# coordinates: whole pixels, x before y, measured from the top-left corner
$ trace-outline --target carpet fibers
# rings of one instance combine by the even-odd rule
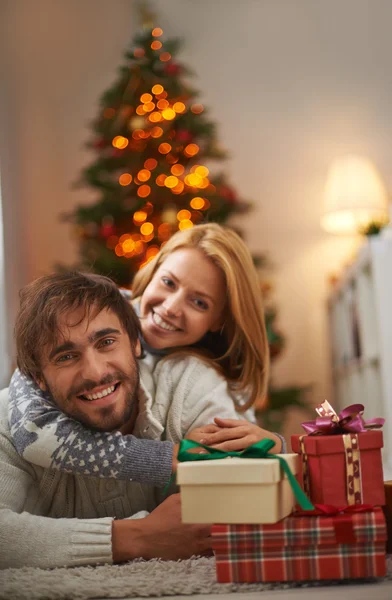
[[[176,562],[155,560],[147,561],[139,560],[123,565],[109,565],[94,567],[60,568],[47,570],[33,568],[9,569],[0,571],[0,600],[87,600],[107,598],[114,599],[144,597],[203,594],[211,594],[260,591],[328,585],[326,582],[283,583],[263,584],[217,584],[215,576],[215,558],[200,557]],[[388,574],[385,579],[392,581],[392,555],[388,559]],[[331,585],[342,585],[359,582],[354,580],[347,580],[343,582],[330,582]],[[369,597],[373,594],[369,588]]]

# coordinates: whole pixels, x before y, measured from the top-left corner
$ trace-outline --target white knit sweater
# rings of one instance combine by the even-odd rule
[[[36,566],[41,568],[108,563],[112,562],[111,531],[113,518],[143,517],[157,505],[161,490],[148,485],[129,481],[99,479],[95,477],[65,473],[33,465],[20,457],[13,446],[8,419],[8,389],[0,390],[0,568],[28,566]],[[199,359],[190,357],[160,361],[154,372],[154,379],[148,369],[143,378],[145,393],[141,394],[139,413],[133,433],[137,436],[154,440],[161,439],[179,442],[189,430],[211,422],[215,416],[238,418],[226,381]],[[147,391],[149,386],[155,387],[155,396]]]

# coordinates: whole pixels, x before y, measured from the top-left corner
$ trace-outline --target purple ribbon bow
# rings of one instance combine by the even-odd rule
[[[364,411],[364,406],[361,404],[354,404],[347,407],[341,411],[338,415],[329,403],[326,401],[316,408],[319,417],[312,421],[302,423],[302,426],[308,435],[328,435],[350,433],[363,433],[370,429],[377,429],[382,427],[385,421],[385,418],[376,418],[365,421],[362,416]]]

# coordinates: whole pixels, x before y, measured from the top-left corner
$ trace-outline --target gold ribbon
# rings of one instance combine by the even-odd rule
[[[357,434],[350,433],[342,435],[344,444],[345,454],[346,488],[346,497],[348,505],[354,505],[363,504],[361,469],[359,443]],[[303,435],[299,437],[302,462],[302,466],[303,488],[305,493],[310,497],[310,478],[308,456],[306,451],[304,439],[307,435]]]

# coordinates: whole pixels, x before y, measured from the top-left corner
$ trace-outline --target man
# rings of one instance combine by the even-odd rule
[[[8,391],[3,389],[0,393],[0,567],[36,566],[43,567],[71,566],[126,561],[137,557],[175,559],[202,553],[210,549],[210,527],[206,525],[185,525],[181,523],[179,494],[174,494],[157,506],[157,490],[150,485],[115,479],[104,480],[86,475],[67,473],[33,464],[17,453],[8,420]],[[116,436],[129,434],[137,430],[138,419],[145,417],[140,412],[139,381],[137,359],[140,351],[138,318],[111,281],[94,275],[70,274],[49,276],[26,286],[21,295],[21,306],[16,325],[18,364],[22,372],[30,374],[62,412],[94,432],[113,432]],[[155,464],[156,470],[175,467],[177,447],[170,442],[138,440],[149,445],[145,468],[151,469],[158,457],[163,464]]]

